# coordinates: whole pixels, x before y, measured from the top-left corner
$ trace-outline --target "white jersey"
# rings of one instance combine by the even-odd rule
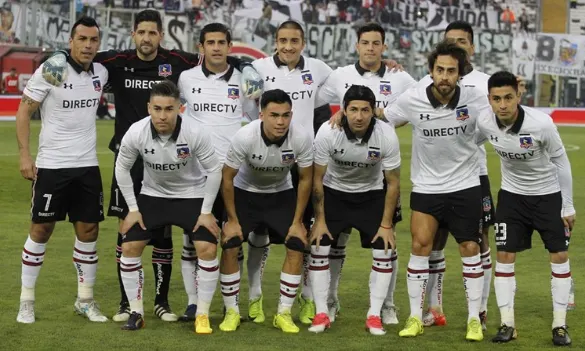
[[[277,55],[256,60],[252,63],[254,67],[264,79],[264,91],[275,89],[280,89],[285,91],[290,97],[293,103],[292,109],[293,113],[292,124],[305,129],[308,131],[313,131],[314,112],[318,88],[325,82],[332,70],[328,65],[319,60],[302,56],[296,68],[290,71],[287,65],[281,62]]]
[[[480,90],[486,97],[489,93],[488,88],[488,81],[490,77],[489,75],[479,71],[474,68],[472,71],[461,78],[459,85],[466,87],[472,87]],[[487,160],[487,156],[485,148],[483,145],[480,145],[479,156],[480,176],[488,175]],[[426,87],[433,83],[433,81],[429,74],[418,81],[417,87]]]
[[[35,165],[39,168],[57,169],[64,168],[76,168],[98,166],[98,160],[96,150],[97,135],[96,128],[96,116],[103,88],[108,80],[108,72],[104,66],[98,63],[93,63],[87,72],[68,55],[68,71],[67,80],[61,86],[56,87],[46,82],[42,75],[43,64],[38,68],[28,82],[24,90],[24,94],[36,101],[41,103],[40,109],[42,126],[40,131],[38,153]]]
[[[343,98],[347,90],[353,85],[361,85],[368,86],[374,93],[376,97],[376,107],[381,108],[385,108],[394,103],[399,95],[417,83],[407,72],[395,72],[387,68],[383,63],[377,72],[370,72],[361,67],[359,63],[338,68],[334,70],[324,84],[319,90],[317,98],[317,107],[329,103],[342,104]]]
[[[412,144],[411,179],[413,186],[413,192],[430,194],[455,192],[479,185],[478,148],[476,142],[476,121],[482,111],[492,111],[487,98],[478,89],[457,87],[454,95],[448,105],[442,105],[434,96],[431,90],[431,86],[413,88],[401,95],[395,103],[384,111],[384,115],[391,123],[396,125],[409,122],[413,127]]]
[[[519,106],[517,121],[508,129],[499,122],[493,113],[483,113],[478,120],[478,127],[482,137],[492,144],[496,152],[500,157],[502,178],[501,189],[517,194],[526,195],[544,195],[559,192],[560,188],[557,169],[550,159],[561,156],[566,152],[557,129],[549,115],[532,108]]]
[[[232,138],[241,126],[243,116],[254,102],[247,99],[241,94],[240,81],[241,73],[237,70],[230,66],[226,72],[218,74],[214,74],[207,69],[205,63],[181,73],[178,84],[182,96],[186,101],[187,106],[184,114],[184,118],[192,118],[205,128],[210,135],[217,154],[221,162],[224,160]]]
[[[274,142],[270,141],[264,132],[262,121],[256,120],[243,127],[238,131],[233,139],[224,164],[239,171],[234,180],[234,186],[243,190],[259,193],[272,193],[284,191],[292,188],[290,169],[296,162],[300,168],[310,167],[313,163],[313,149],[312,142],[313,138],[311,133],[291,125],[287,135],[279,140]]]
[[[116,163],[116,177],[121,191],[130,209],[136,205],[136,201],[133,188],[120,178],[123,169],[129,170],[139,156],[143,159],[144,167],[144,177],[140,193],[149,196],[167,198],[203,198],[205,194],[205,188],[206,178],[201,167],[207,172],[211,173],[220,171],[221,165],[214,150],[211,138],[196,122],[188,118],[177,117],[176,126],[171,136],[159,136],[152,124],[150,115],[141,120],[132,124],[122,140]]]
[[[401,163],[399,143],[394,128],[373,118],[366,134],[360,140],[353,134],[346,121],[342,121],[343,129],[336,128],[325,122],[320,128],[315,138],[314,145],[315,158],[314,163],[323,166],[328,166],[323,181],[324,186],[337,190],[350,193],[365,192],[383,188],[383,172],[399,168]]]

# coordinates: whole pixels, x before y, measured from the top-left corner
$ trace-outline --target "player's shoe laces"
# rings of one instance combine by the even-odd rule
[[[162,320],[166,322],[173,322],[177,321],[179,317],[171,311],[170,306],[166,303],[162,303],[160,304],[156,304],[154,310],[155,315]]]
[[[200,334],[211,334],[213,330],[210,326],[210,323],[208,315],[204,314],[200,314],[202,315],[197,315],[195,321],[195,333]]]
[[[366,322],[366,329],[370,334],[375,335],[384,335],[387,333],[386,332],[383,327],[382,320],[379,316],[375,316],[371,315],[373,316],[368,316]]]
[[[89,302],[81,302],[77,300],[74,305],[75,312],[80,315],[87,317],[90,321],[95,322],[108,322],[108,317],[104,316],[96,302],[93,300]]]
[[[265,315],[263,311],[263,296],[261,295],[260,297],[255,299],[249,300],[249,307],[248,318],[254,322],[255,323],[263,323],[265,320]]]
[[[567,326],[560,326],[562,327],[557,327],[552,330],[553,338],[553,344],[556,346],[566,346],[571,345],[572,341],[569,335]]]
[[[20,304],[19,312],[16,319],[18,323],[20,323],[31,324],[35,322],[34,301],[21,301]]]
[[[304,299],[301,294],[300,296],[299,294],[298,300],[301,308],[299,314],[299,320],[304,324],[311,324],[313,319],[315,316],[316,307],[314,301],[312,300]]]
[[[232,332],[237,330],[237,329],[240,325],[240,315],[235,309],[231,308],[226,311],[225,316],[223,321],[219,326],[220,330],[226,332]]]
[[[399,336],[402,337],[415,337],[424,333],[423,325],[421,320],[418,317],[414,316],[410,316],[407,320],[404,329],[399,332]]]
[[[397,307],[395,306],[388,306],[384,305],[381,311],[382,320],[383,324],[388,325],[394,325],[399,324],[398,318]]]
[[[517,338],[517,330],[513,327],[508,326],[504,324],[502,324],[499,329],[496,336],[492,338],[492,342],[497,343],[504,343],[508,342]]]
[[[145,324],[144,320],[141,314],[136,312],[132,312],[126,323],[120,328],[123,330],[133,331],[138,330],[144,328]]]
[[[338,315],[341,308],[338,300],[333,300],[335,301],[328,301],[328,315],[331,323],[333,323]]]
[[[111,318],[115,322],[127,322],[131,314],[131,311],[129,307],[129,303],[124,302],[120,304],[119,309],[116,314]]]
[[[300,329],[296,325],[293,320],[290,311],[285,312],[276,314],[273,320],[273,326],[281,330],[286,333],[299,333]]]
[[[197,309],[197,305],[195,304],[190,304],[192,305],[188,305],[183,315],[179,317],[179,321],[185,322],[188,321],[195,321],[195,318]]]
[[[330,328],[331,323],[329,317],[326,313],[321,313],[314,315],[316,316],[313,318],[312,325],[307,329],[311,332],[318,333],[324,332],[326,329]]]
[[[483,332],[487,330],[487,311],[482,311],[483,312],[480,312],[479,316],[481,323]]]
[[[467,327],[466,339],[470,341],[479,341],[483,340],[483,334],[482,327],[481,323],[479,319],[474,317],[468,322]]]
[[[423,317],[423,324],[425,327],[429,327],[434,325],[437,326],[443,326],[447,324],[445,315],[442,313],[435,310],[431,308],[429,308],[427,312]]]

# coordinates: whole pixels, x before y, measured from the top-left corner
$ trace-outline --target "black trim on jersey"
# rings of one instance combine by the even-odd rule
[[[84,71],[91,74],[92,75],[94,74],[93,63],[89,66],[90,67],[86,70],[79,64],[69,55],[65,55],[67,56],[67,61],[78,74],[80,74]]]
[[[432,92],[433,84],[435,83],[431,83],[426,89],[426,94],[428,99],[431,104],[435,109],[443,105],[440,101],[439,102]],[[455,109],[457,106],[459,102],[461,91],[459,86],[457,85],[455,89],[455,92],[451,99],[447,104],[446,106],[450,109]]]
[[[179,135],[181,128],[182,123],[182,119],[180,115],[178,115],[177,118],[176,124],[172,134],[170,138],[171,140],[176,141]],[[159,135],[151,120],[150,124],[151,134],[153,139],[155,139],[159,138]]]
[[[514,134],[518,134],[522,126],[524,120],[525,114],[525,112],[521,106],[522,105],[518,105],[518,114],[516,120],[512,126],[509,131]],[[496,122],[499,129],[504,129],[508,126],[503,125],[498,118],[496,114],[495,116]]]
[[[277,54],[276,53],[273,57],[274,63],[275,63],[277,67],[285,66],[289,66],[288,65],[280,60]],[[300,56],[300,59],[295,68],[302,70],[305,68],[305,61],[303,56]]]
[[[228,69],[226,73],[218,79],[222,79],[226,81],[227,82],[231,79],[231,75],[232,77],[234,71],[234,67],[232,65],[228,65]],[[216,73],[212,72],[206,67],[205,62],[204,60],[201,65],[202,69],[203,74],[204,72],[205,77],[209,77],[211,75]]]
[[[348,123],[347,116],[343,115],[341,122],[345,133],[348,140],[357,140],[356,136],[351,130]],[[366,132],[362,138],[362,143],[367,143],[372,135],[374,130],[374,127],[376,122],[376,118],[374,117],[373,116]]]
[[[362,67],[359,63],[359,61],[355,63],[355,68],[360,75],[362,76],[367,72],[372,72],[373,74],[373,71],[368,70]],[[386,72],[386,67],[384,64],[384,62],[382,62],[380,68],[375,72],[379,77],[383,78]]]
[[[263,122],[261,122],[260,126],[261,132],[261,136],[266,146],[268,147],[272,145],[276,145],[279,147],[281,147],[287,138],[288,136],[288,129],[284,136],[274,141],[270,140],[266,134],[263,128]]]

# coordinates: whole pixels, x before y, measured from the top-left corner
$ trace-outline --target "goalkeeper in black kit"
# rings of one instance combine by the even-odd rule
[[[178,50],[166,50],[159,46],[163,38],[161,14],[154,10],[144,10],[136,15],[132,35],[136,49],[120,51],[112,50],[99,52],[93,61],[102,63],[109,71],[109,92],[113,92],[115,99],[115,132],[108,147],[117,155],[119,146],[124,135],[132,124],[149,115],[147,108],[151,87],[158,82],[168,79],[176,84],[180,75],[184,71],[202,63],[203,57],[197,53],[193,54]],[[169,285],[172,267],[173,249],[170,226],[163,235],[153,235],[157,239],[150,242],[153,247],[152,258],[155,280],[155,315],[164,321],[176,321],[180,318],[172,312],[168,300]],[[195,320],[196,306],[191,301],[196,292],[195,280],[197,259],[194,247],[187,236],[184,236],[181,260],[183,277],[189,300],[187,309],[180,320]],[[261,95],[264,81],[250,65],[237,58],[229,57],[228,62],[242,72],[242,80],[243,94],[247,97],[254,99]],[[128,207],[113,175],[108,215],[118,217],[120,225],[128,213]],[[115,322],[126,322],[130,315],[129,303],[120,276],[120,264],[122,236],[119,232],[116,249],[117,265],[121,296],[119,311],[112,317]],[[68,52],[58,51],[48,59],[47,71],[43,72],[46,81],[54,85],[61,85],[64,77],[58,73],[60,67],[67,67],[63,56]],[[143,176],[142,160],[138,158],[131,171],[135,194],[139,194]]]

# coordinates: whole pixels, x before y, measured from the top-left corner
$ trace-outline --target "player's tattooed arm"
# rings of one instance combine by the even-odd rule
[[[392,221],[398,201],[399,196],[400,192],[400,167],[393,169],[384,171],[384,176],[387,183],[387,188],[385,200],[385,204],[381,226],[388,227],[392,226]]]
[[[314,163],[313,181],[313,185],[312,198],[315,216],[315,221],[325,221],[324,210],[324,199],[323,178],[327,170],[327,166],[322,166]]]
[[[16,132],[17,140],[20,156],[20,170],[21,174],[25,179],[34,180],[36,176],[36,167],[30,153],[29,141],[30,135],[30,120],[34,112],[38,110],[40,103],[31,98],[25,94],[23,94],[16,116]]]

